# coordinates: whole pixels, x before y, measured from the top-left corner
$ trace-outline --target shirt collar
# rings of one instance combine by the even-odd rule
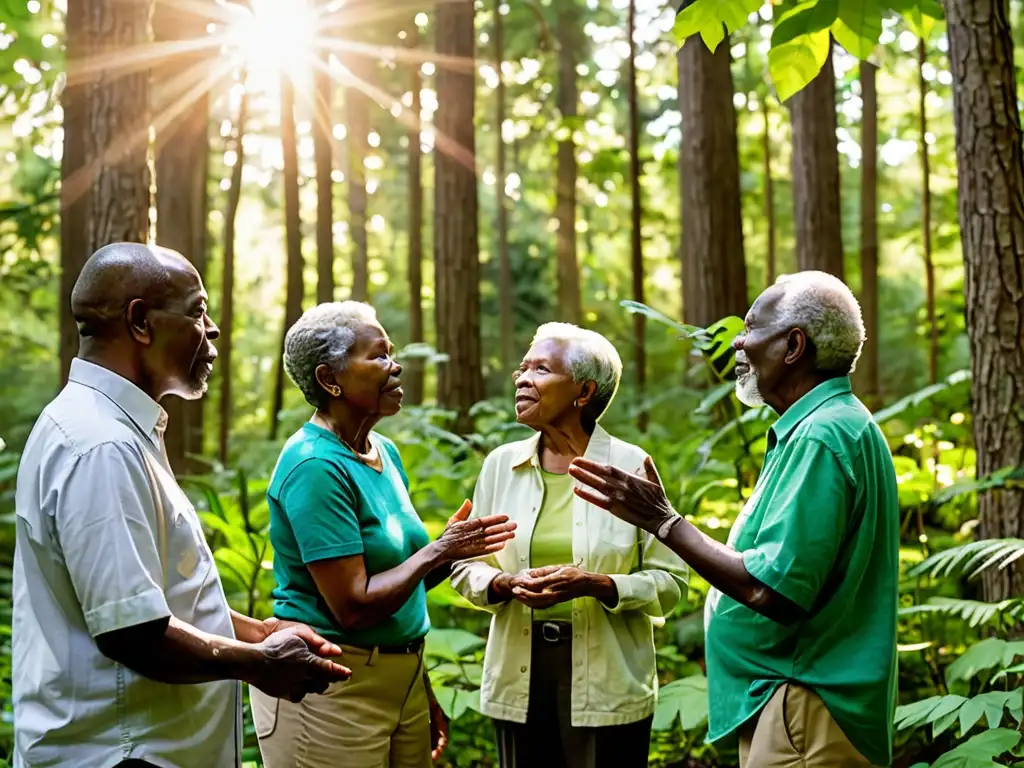
[[[97,390],[125,412],[128,416],[145,435],[161,437],[167,423],[167,414],[161,406],[132,382],[106,368],[79,358],[74,358],[71,363],[68,379],[72,382]]]
[[[769,430],[774,437],[776,443],[785,440],[792,431],[806,418],[827,401],[838,396],[853,393],[849,377],[839,377],[827,380],[814,388],[803,396],[782,415]]]
[[[512,459],[512,470],[517,469],[527,464],[534,467],[540,467],[538,449],[541,433],[536,431],[532,436],[515,444]],[[608,448],[611,438],[607,431],[597,424],[591,437],[583,457],[604,462],[607,461]]]

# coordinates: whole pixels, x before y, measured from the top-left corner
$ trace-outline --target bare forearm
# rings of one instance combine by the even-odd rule
[[[397,612],[430,573],[445,563],[439,547],[429,544],[397,567],[367,578],[362,594],[358,594],[349,604],[334,611],[341,626],[351,629],[358,629],[375,625]]]
[[[267,632],[264,623],[253,618],[244,615],[231,609],[231,617],[236,639],[246,643],[257,643],[265,639]]]
[[[741,553],[709,537],[685,519],[681,519],[670,531],[664,543],[711,585],[729,597],[772,620],[785,625],[793,624],[802,618],[804,612],[799,607],[751,575],[745,567]]]
[[[452,563],[443,563],[430,571],[424,579],[425,588],[428,592],[439,585],[451,576],[453,565]]]
[[[193,684],[230,679],[249,681],[254,678],[254,670],[266,662],[263,652],[256,645],[203,632],[171,616],[168,621],[152,623],[101,635],[97,639],[101,652],[147,678],[167,684]]]

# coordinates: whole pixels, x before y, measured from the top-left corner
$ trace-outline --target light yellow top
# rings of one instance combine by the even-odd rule
[[[544,487],[544,497],[536,522],[530,546],[530,568],[538,568],[551,565],[572,565],[572,512],[575,480],[569,474],[556,474],[541,470]],[[572,602],[568,601],[547,608],[533,611],[533,621],[572,621]]]

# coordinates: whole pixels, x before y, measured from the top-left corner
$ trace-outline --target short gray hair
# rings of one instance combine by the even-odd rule
[[[616,349],[604,336],[568,323],[552,322],[541,325],[535,333],[531,346],[543,341],[555,341],[565,346],[565,361],[575,382],[580,383],[593,380],[596,384],[596,391],[591,403],[586,410],[595,423],[604,414],[617,392],[622,372],[622,361]]]
[[[315,373],[319,365],[326,364],[336,371],[344,370],[350,350],[355,340],[357,330],[364,325],[378,322],[376,313],[373,307],[362,302],[347,301],[324,303],[307,310],[288,331],[285,338],[283,363],[288,376],[302,392],[307,402],[319,409],[326,403],[326,393],[317,381]]]
[[[802,330],[815,347],[817,370],[840,375],[848,375],[854,371],[866,337],[860,306],[852,291],[842,280],[828,273],[817,271],[803,271],[795,274],[781,276],[777,281],[783,292],[775,308],[780,320]]]

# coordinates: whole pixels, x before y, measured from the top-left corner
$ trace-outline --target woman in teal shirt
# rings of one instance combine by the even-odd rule
[[[271,541],[274,549],[275,615],[279,620],[306,623],[342,647],[353,678],[299,704],[272,698],[250,689],[254,720],[266,768],[316,768],[341,765],[351,768],[426,768],[444,741],[443,718],[432,699],[423,664],[423,643],[429,627],[425,591],[448,576],[453,561],[497,552],[513,534],[514,525],[503,514],[467,521],[470,505],[465,503],[438,539],[432,543],[410,500],[407,479],[395,444],[372,429],[382,418],[399,412],[402,403],[401,366],[393,359],[391,342],[368,304],[347,302],[323,304],[306,312],[286,335],[284,362],[287,373],[316,411],[310,421],[288,440],[280,456],[268,490]]]

